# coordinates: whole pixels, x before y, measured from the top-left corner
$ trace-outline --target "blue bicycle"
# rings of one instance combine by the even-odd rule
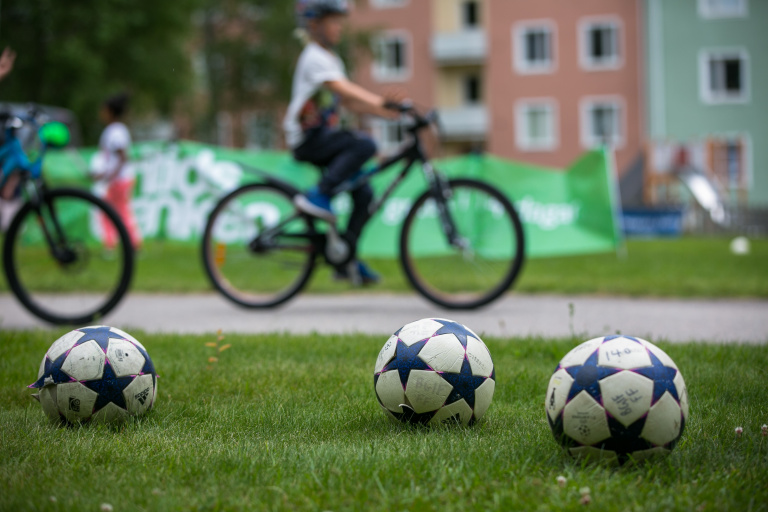
[[[0,200],[21,203],[3,238],[3,267],[10,290],[29,312],[46,321],[55,324],[87,324],[105,315],[115,307],[128,290],[133,273],[134,253],[127,230],[112,206],[87,191],[77,188],[48,188],[43,177],[42,164],[47,149],[66,146],[69,140],[69,132],[65,124],[46,121],[45,115],[33,107],[27,115],[1,115],[4,141],[0,147]],[[108,229],[116,242],[107,247],[103,242]],[[26,130],[28,138],[19,134]]]

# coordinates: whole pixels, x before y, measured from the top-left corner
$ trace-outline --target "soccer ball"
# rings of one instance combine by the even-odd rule
[[[410,323],[402,327],[389,338],[379,353],[374,370],[374,387],[377,398],[385,413],[398,420],[412,423],[432,425],[448,421],[455,421],[465,425],[472,424],[481,418],[490,406],[495,388],[495,371],[489,351],[478,335],[462,324],[440,318],[427,318]]]
[[[682,434],[689,412],[688,396],[683,378],[672,359],[662,350],[650,342],[630,336],[606,336],[586,341],[569,352],[560,362],[549,383],[545,406],[548,420],[555,438],[574,457],[586,456],[621,463],[631,459],[638,460],[669,453],[674,447]]]
[[[104,326],[92,326],[71,331],[54,342],[45,355],[40,366],[37,381],[28,387],[40,389],[37,395],[32,395],[39,400],[45,413],[52,421],[74,423],[93,421],[108,423],[120,423],[128,417],[144,415],[153,405],[157,394],[157,376],[152,362],[143,345],[130,335],[116,328]]]

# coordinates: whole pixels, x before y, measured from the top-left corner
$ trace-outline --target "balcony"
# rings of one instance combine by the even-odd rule
[[[448,140],[461,141],[480,141],[485,140],[487,135],[489,122],[487,109],[485,105],[475,105],[454,108],[440,109],[439,112],[443,138]]]
[[[485,30],[479,29],[475,29],[449,33],[442,33],[434,35],[432,41],[432,55],[435,61],[441,65],[471,65],[480,64],[485,61],[487,54],[487,43]]]

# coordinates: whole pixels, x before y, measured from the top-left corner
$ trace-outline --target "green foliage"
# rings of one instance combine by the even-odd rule
[[[14,71],[0,86],[0,93],[4,101],[34,102],[59,106],[73,110],[80,120],[87,143],[93,143],[98,132],[98,108],[108,94],[126,90],[134,95],[133,109],[140,110],[158,109],[162,112],[169,112],[179,94],[189,89],[190,81],[189,59],[185,49],[192,27],[192,12],[200,0],[174,0],[170,2],[151,0],[80,0],[69,2],[59,2],[52,0],[3,0],[0,13],[0,43],[13,47],[18,54]]]
[[[486,418],[473,428],[413,428],[388,421],[374,399],[372,365],[387,336],[305,336],[273,335],[247,336],[225,333],[229,350],[223,351],[217,336],[157,335],[131,331],[150,352],[160,377],[157,407],[146,417],[117,430],[95,426],[64,428],[49,425],[26,385],[34,380],[41,356],[64,330],[28,332],[4,331],[0,375],[0,510],[98,510],[101,503],[111,503],[116,510],[580,510],[581,487],[590,487],[590,510],[767,510],[768,438],[761,436],[760,426],[768,421],[765,388],[768,351],[758,346],[683,344],[661,344],[683,371],[691,401],[691,416],[679,445],[667,459],[637,467],[611,468],[572,461],[561,452],[549,431],[543,405],[546,384],[559,359],[580,340],[486,339],[497,369],[497,390]],[[562,488],[555,482],[559,474],[568,479]],[[737,425],[745,430],[738,439],[733,432]],[[218,362],[209,362],[214,351]]]

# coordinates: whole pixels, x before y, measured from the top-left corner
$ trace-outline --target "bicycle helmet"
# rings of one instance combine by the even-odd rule
[[[349,13],[349,7],[348,0],[297,0],[296,5],[296,14],[299,27],[306,28],[307,22],[312,19],[320,19],[326,16],[336,14],[341,14],[345,15]]]

